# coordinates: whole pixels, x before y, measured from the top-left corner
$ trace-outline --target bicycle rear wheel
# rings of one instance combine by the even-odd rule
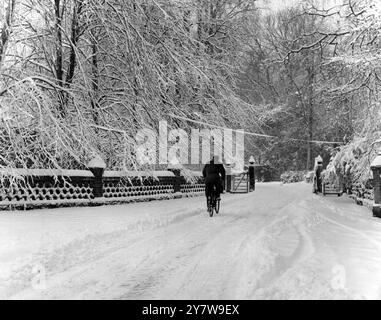
[[[215,196],[214,192],[210,198],[210,209],[209,214],[212,218],[213,216],[213,215],[216,210],[216,194]]]
[[[213,215],[213,197],[209,197],[208,200],[208,212],[211,218]]]
[[[209,214],[211,218],[213,216],[215,208],[213,205],[213,201],[210,206]]]
[[[215,211],[217,215],[219,213],[220,205],[220,200],[218,200],[217,202],[216,200]]]

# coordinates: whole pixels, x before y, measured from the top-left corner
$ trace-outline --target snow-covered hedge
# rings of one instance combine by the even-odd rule
[[[376,148],[372,147],[370,140],[363,138],[356,138],[350,143],[343,146],[338,150],[334,151],[327,167],[323,172],[323,179],[328,183],[340,183],[343,187],[343,189],[355,199],[357,203],[361,203],[364,200],[373,200],[374,196],[373,191],[373,183],[372,174],[370,168],[370,164],[375,155]]]
[[[307,171],[288,171],[281,174],[281,182],[286,183],[291,183],[305,181]]]

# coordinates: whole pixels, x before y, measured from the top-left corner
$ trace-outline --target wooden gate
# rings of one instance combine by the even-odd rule
[[[248,173],[246,172],[240,174],[232,176],[232,185],[231,192],[234,193],[248,193],[249,191],[249,184]]]

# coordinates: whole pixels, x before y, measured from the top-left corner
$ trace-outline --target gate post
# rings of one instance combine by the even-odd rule
[[[373,173],[373,181],[374,197],[374,201],[372,210],[373,212],[373,216],[381,218],[381,165],[381,149],[378,153],[378,154],[371,164],[371,169]]]
[[[89,170],[93,173],[94,177],[94,179],[92,179],[92,183],[93,194],[95,198],[104,196],[103,195],[103,174],[105,170],[106,166],[105,162],[103,160],[100,156],[95,156],[88,164],[87,166]]]
[[[251,156],[249,160],[248,174],[249,176],[249,191],[254,191],[255,189],[255,166],[254,168],[255,161],[253,156]]]
[[[177,165],[170,165],[172,164],[168,165],[167,170],[172,172],[173,174],[174,172],[173,183],[174,193],[177,193],[181,192],[181,167]]]
[[[322,168],[323,164],[323,160],[319,154],[315,159],[314,169],[313,192],[315,193],[322,192],[322,184],[321,173],[323,169]]]
[[[232,176],[231,169],[232,165],[229,163],[226,164],[226,170],[225,168],[226,173],[225,184],[225,188],[226,192],[231,192],[232,180]]]

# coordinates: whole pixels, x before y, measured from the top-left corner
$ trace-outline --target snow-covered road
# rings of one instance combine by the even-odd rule
[[[257,190],[249,194],[223,195],[221,213],[211,219],[205,211],[205,199],[200,197],[112,206],[81,208],[69,208],[0,213],[0,298],[44,299],[273,299],[381,299],[381,219],[373,218],[370,210],[356,205],[346,197],[324,197],[311,194],[311,186],[303,183],[284,185],[277,183],[257,184]]]

